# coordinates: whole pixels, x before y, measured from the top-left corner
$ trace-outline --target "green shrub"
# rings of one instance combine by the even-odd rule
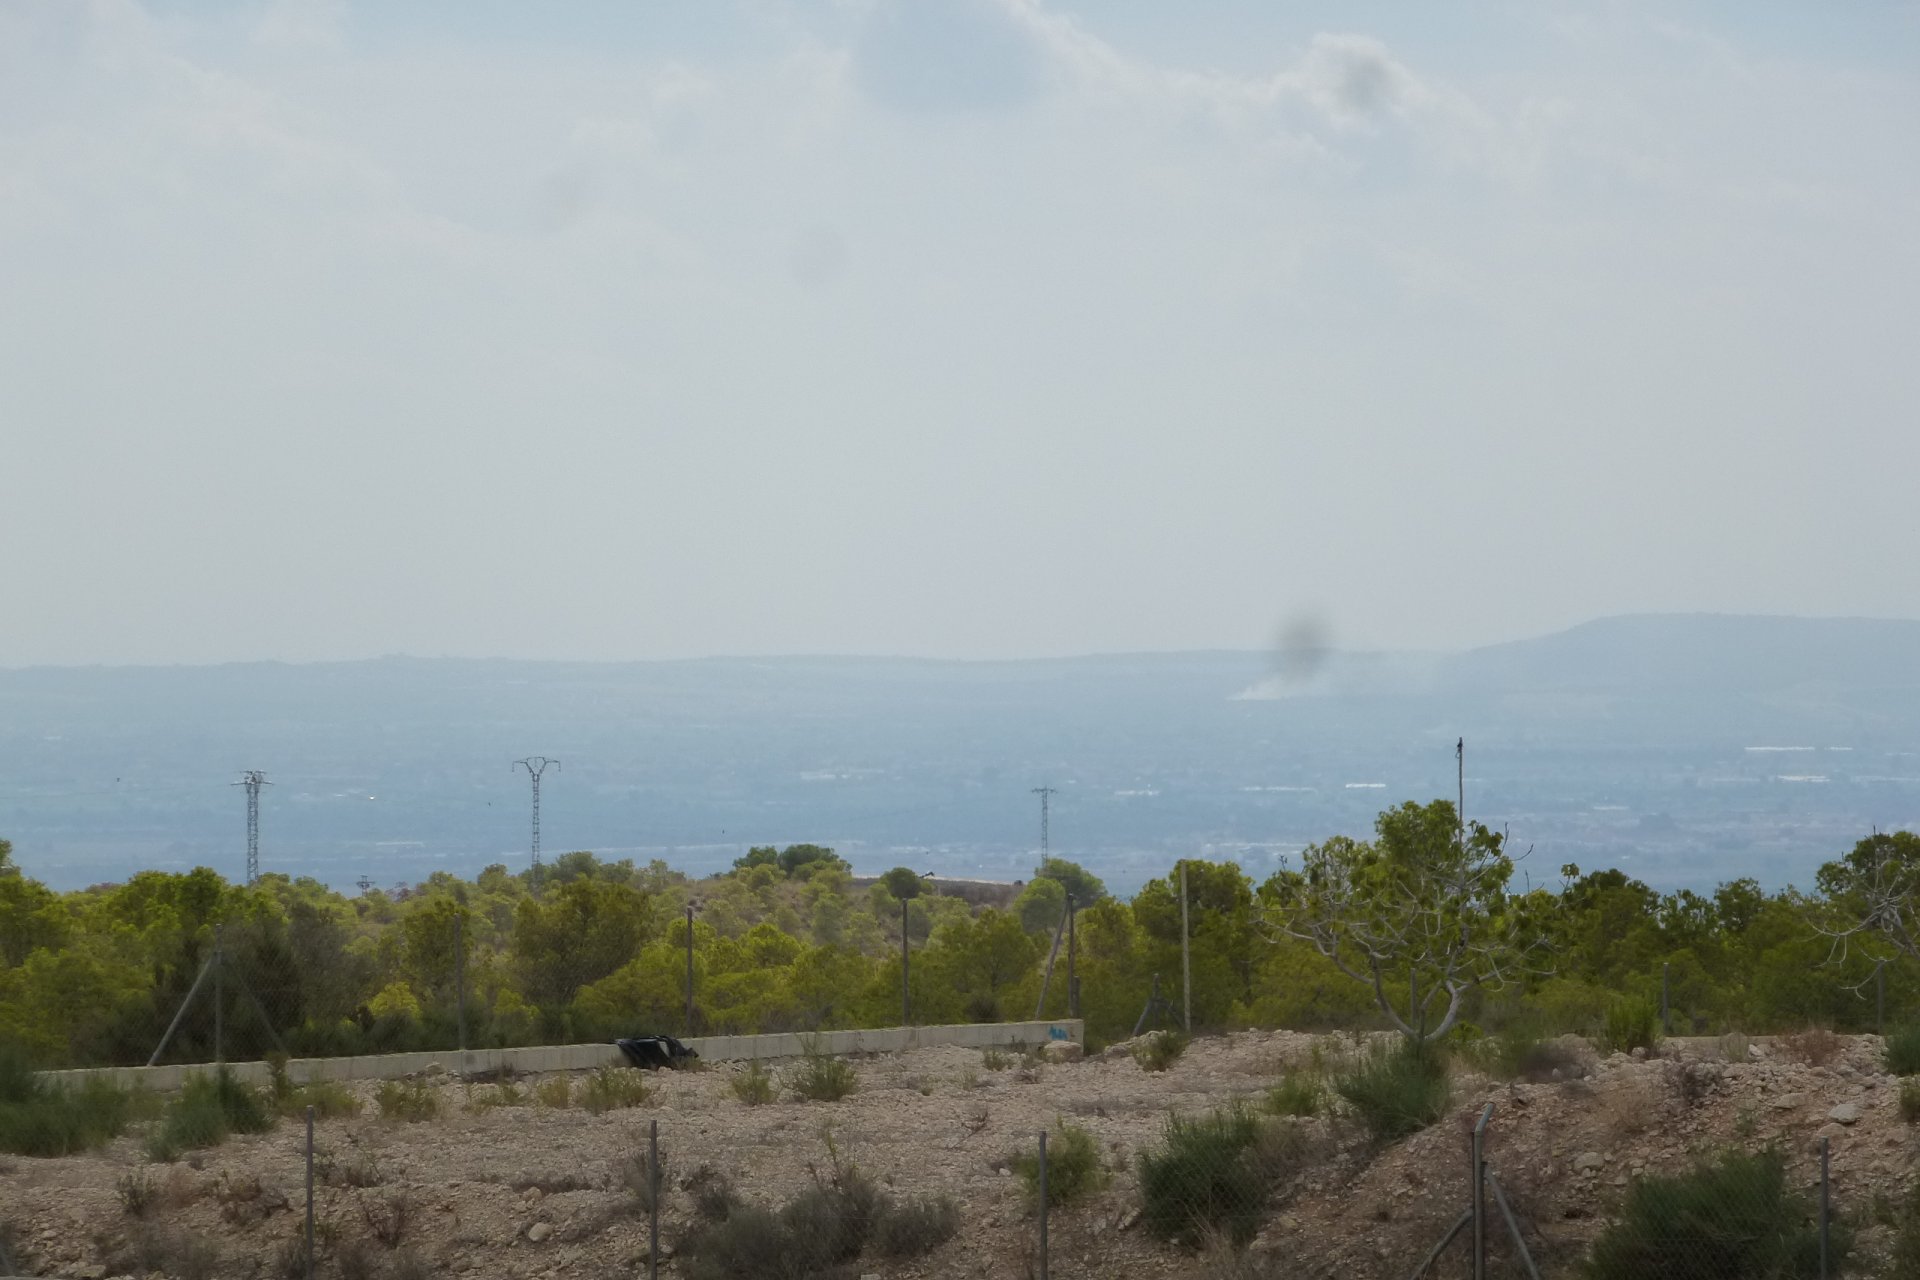
[[[1888,1072],[1897,1076],[1920,1075],[1920,1023],[1895,1028],[1887,1032],[1884,1044],[1883,1059]]]
[[[1680,1176],[1646,1176],[1632,1182],[1619,1218],[1595,1240],[1582,1274],[1590,1280],[1632,1280],[1655,1275],[1675,1280],[1714,1280],[1719,1277],[1783,1280],[1819,1275],[1819,1237],[1813,1204],[1787,1189],[1785,1156],[1776,1148],[1756,1154],[1729,1152]],[[1850,1250],[1851,1232],[1837,1220],[1830,1227],[1832,1257],[1837,1266]]]
[[[261,1133],[270,1129],[276,1121],[261,1093],[242,1082],[224,1065],[212,1075],[197,1074],[187,1077],[180,1093],[167,1107],[155,1132],[149,1136],[147,1147],[149,1157],[163,1161],[177,1159],[181,1151],[217,1146],[233,1134]]]
[[[1901,1081],[1898,1102],[1901,1118],[1910,1125],[1920,1121],[1920,1079],[1906,1078]]]
[[[724,1220],[697,1227],[679,1246],[679,1262],[688,1280],[736,1280],[740,1277],[766,1277],[770,1280],[786,1280],[799,1274],[793,1267],[792,1237],[778,1214],[760,1206],[746,1205],[735,1207]]]
[[[664,1206],[664,1198],[670,1189],[671,1179],[665,1160],[661,1159],[656,1163],[654,1154],[648,1150],[625,1158],[619,1167],[619,1181],[632,1198],[634,1208],[643,1215]]]
[[[540,1105],[551,1109],[566,1109],[572,1105],[572,1085],[570,1077],[563,1075],[554,1075],[540,1082],[534,1087],[534,1095]]]
[[[1139,1160],[1144,1223],[1153,1235],[1194,1248],[1221,1237],[1241,1248],[1257,1234],[1267,1199],[1276,1183],[1298,1163],[1301,1144],[1295,1128],[1263,1121],[1249,1110],[1234,1107],[1195,1118],[1170,1117],[1162,1149],[1144,1152]]]
[[[611,1110],[643,1106],[652,1099],[652,1093],[645,1081],[644,1073],[636,1069],[608,1066],[595,1070],[587,1079],[580,1092],[579,1104],[589,1112],[596,1115]]]
[[[1309,1117],[1318,1114],[1325,1094],[1325,1084],[1317,1074],[1307,1071],[1293,1071],[1284,1076],[1280,1082],[1269,1089],[1266,1098],[1266,1109],[1276,1115],[1295,1117]]]
[[[985,1069],[991,1071],[1000,1071],[1011,1067],[1017,1059],[1001,1049],[993,1047],[983,1050],[982,1063]]]
[[[317,1120],[357,1116],[363,1108],[360,1100],[342,1084],[334,1081],[314,1081],[302,1086],[294,1085],[286,1069],[288,1058],[283,1054],[273,1054],[267,1059],[270,1075],[268,1096],[274,1110],[283,1117],[294,1118],[303,1117],[308,1106],[313,1106]]]
[[[691,1197],[696,1217],[707,1222],[723,1222],[742,1203],[730,1179],[724,1172],[704,1163],[688,1176],[685,1187]]]
[[[787,1076],[787,1086],[796,1097],[804,1100],[833,1102],[841,1100],[857,1089],[857,1075],[849,1062],[810,1049]]]
[[[0,1151],[31,1157],[60,1157],[101,1147],[124,1131],[134,1109],[132,1096],[101,1080],[89,1080],[74,1088],[40,1083],[36,1078],[26,1097],[0,1098]]]
[[[874,1232],[874,1247],[883,1255],[896,1258],[917,1257],[930,1252],[958,1234],[961,1224],[961,1209],[951,1197],[941,1196],[903,1202],[889,1206],[881,1216]]]
[[[1652,1053],[1662,1038],[1658,1010],[1651,1000],[1633,997],[1615,999],[1607,1009],[1603,1039],[1604,1046],[1611,1052],[1631,1053],[1636,1048]]]
[[[1069,1205],[1100,1190],[1107,1183],[1107,1172],[1102,1164],[1097,1140],[1085,1129],[1059,1119],[1049,1139],[1047,1153],[1047,1204],[1053,1208]],[[1029,1203],[1037,1207],[1039,1200],[1039,1162],[1037,1148],[1018,1155],[1012,1163],[1015,1172],[1025,1184]]]
[[[1184,1033],[1172,1030],[1161,1030],[1151,1034],[1133,1048],[1133,1055],[1142,1069],[1151,1072],[1163,1072],[1170,1068],[1185,1052],[1190,1042]]]
[[[1390,1046],[1377,1044],[1350,1069],[1334,1079],[1334,1090],[1344,1099],[1376,1138],[1388,1141],[1404,1137],[1438,1121],[1445,1113],[1452,1097],[1446,1057],[1437,1046],[1404,1038]]]
[[[441,1113],[441,1102],[438,1092],[424,1080],[398,1081],[382,1081],[376,1092],[375,1100],[382,1119],[411,1123],[419,1123],[436,1119]]]
[[[746,1071],[736,1075],[730,1080],[730,1086],[736,1097],[749,1106],[765,1105],[774,1101],[775,1089],[772,1075],[764,1065],[756,1059],[750,1063]]]

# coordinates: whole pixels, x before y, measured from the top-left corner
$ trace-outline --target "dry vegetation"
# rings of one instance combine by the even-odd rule
[[[1543,1259],[1564,1275],[1642,1175],[1679,1174],[1708,1152],[1782,1147],[1794,1186],[1810,1177],[1816,1135],[1832,1140],[1835,1202],[1855,1219],[1868,1269],[1898,1248],[1903,1217],[1873,1207],[1907,1203],[1913,1087],[1885,1073],[1878,1040],[1807,1033],[1774,1041],[1666,1040],[1650,1056],[1598,1056],[1580,1041],[1510,1046],[1455,1060],[1439,1122],[1401,1138],[1373,1137],[1339,1087],[1378,1058],[1360,1037],[1253,1033],[1197,1039],[1171,1061],[1127,1044],[1084,1062],[1041,1064],[1031,1055],[948,1048],[860,1060],[808,1059],[780,1065],[718,1064],[706,1073],[600,1073],[484,1083],[435,1078],[349,1088],[354,1101],[317,1122],[319,1274],[346,1280],[442,1275],[519,1277],[628,1274],[643,1252],[654,1189],[675,1276],[831,1274],[1014,1279],[1025,1276],[1035,1238],[1036,1134],[1050,1132],[1049,1194],[1056,1275],[1154,1277],[1403,1275],[1464,1205],[1459,1126],[1487,1100],[1497,1104],[1490,1157]],[[300,1126],[288,1123],[160,1164],[147,1161],[141,1124],[99,1152],[0,1165],[0,1191],[20,1264],[43,1273],[185,1277],[302,1275]],[[800,1100],[801,1082],[825,1073],[833,1101]],[[659,1122],[661,1169],[648,1165],[646,1135]]]

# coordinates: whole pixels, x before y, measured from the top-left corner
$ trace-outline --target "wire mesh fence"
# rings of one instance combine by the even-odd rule
[[[861,1275],[1099,1277],[1133,1273],[1254,1280],[1299,1276],[1671,1278],[1909,1276],[1920,1234],[1882,1194],[1911,1180],[1910,1152],[1851,1136],[1849,1102],[1817,1133],[1818,1108],[1775,1135],[1742,1131],[1738,1098],[1688,1099],[1680,1061],[1621,1063],[1608,1087],[1640,1080],[1667,1090],[1648,1122],[1696,1134],[1658,1160],[1650,1130],[1601,1151],[1564,1145],[1541,1092],[1454,1104],[1425,1126],[1385,1144],[1363,1132],[1357,1113],[1294,1105],[1269,1093],[1232,1095],[1214,1105],[1107,1105],[1066,1053],[1050,1078],[1039,1054],[980,1068],[1005,1073],[994,1090],[889,1058],[836,1063],[842,1088],[813,1095],[802,1082],[829,1067],[818,1059],[649,1073],[622,1067],[528,1078],[497,1072],[302,1087],[280,1077],[258,1091],[225,1086],[211,1073],[136,1122],[101,1155],[42,1180],[0,1168],[0,1244],[28,1274],[353,1276],[599,1274],[808,1279]],[[1143,1081],[1167,1079],[1138,1044],[1093,1070]],[[1549,1087],[1603,1119],[1615,1101]],[[1733,1141],[1705,1121],[1711,1107],[1735,1110]]]

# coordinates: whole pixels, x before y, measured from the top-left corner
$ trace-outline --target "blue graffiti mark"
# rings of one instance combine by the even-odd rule
[[[1066,1029],[1059,1026],[1053,1026],[1049,1028],[1049,1038],[1058,1041],[1064,1041],[1068,1039],[1068,1033]]]

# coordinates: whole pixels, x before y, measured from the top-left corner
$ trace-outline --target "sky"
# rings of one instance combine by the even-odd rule
[[[609,659],[772,653],[887,653],[971,658],[1262,646],[1305,632],[1337,647],[1443,649],[1507,640],[1622,611],[1708,611],[1895,616],[1920,613],[1920,557],[1910,489],[1920,470],[1920,4],[1464,2],[1460,5],[1022,0],[417,0],[0,0],[0,665],[345,659],[392,653]]]

